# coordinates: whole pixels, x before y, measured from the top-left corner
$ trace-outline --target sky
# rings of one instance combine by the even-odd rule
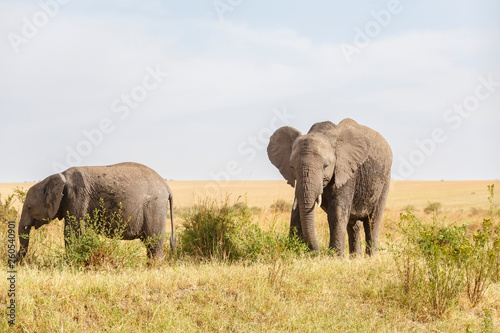
[[[305,134],[315,122],[329,120],[336,124],[348,117],[381,133],[391,145],[393,152],[392,178],[406,180],[491,180],[500,178],[500,33],[500,2],[495,0],[387,0],[339,1],[258,0],[124,1],[70,0],[0,1],[0,182],[39,181],[52,174],[76,165],[106,165],[127,161],[139,162],[152,168],[167,180],[278,180],[283,178],[267,158],[266,148],[271,134],[280,126],[293,126]]]

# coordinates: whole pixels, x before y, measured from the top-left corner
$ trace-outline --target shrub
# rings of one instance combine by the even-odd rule
[[[398,226],[403,236],[403,243],[393,248],[400,285],[400,297],[403,304],[419,315],[426,315],[430,314],[439,317],[445,314],[448,309],[456,304],[459,294],[463,290],[464,278],[461,270],[460,255],[464,243],[466,226],[447,228],[439,228],[435,225],[429,226],[424,225],[412,212],[401,213]],[[430,309],[430,313],[426,313],[426,309]]]
[[[439,210],[441,207],[441,203],[439,202],[428,202],[428,206],[424,209],[424,212],[427,214],[438,214]]]
[[[292,204],[282,199],[280,199],[276,201],[269,207],[272,209],[277,212],[284,212],[291,211],[292,207]]]
[[[103,267],[116,269],[125,266],[134,266],[138,264],[137,251],[130,251],[130,245],[129,248],[121,246],[121,242],[127,223],[122,215],[122,208],[120,203],[118,212],[109,213],[105,208],[104,201],[100,199],[99,204],[99,208],[94,210],[93,215],[87,214],[84,220],[76,221],[75,216],[68,216],[71,225],[79,225],[79,230],[67,229],[67,244],[66,248],[61,250],[58,255],[63,258],[66,263],[75,268],[94,268]],[[112,234],[109,232],[111,225],[116,231]]]
[[[500,230],[494,224],[494,218],[495,214],[493,201],[494,195],[494,185],[488,186],[490,194],[488,199],[490,203],[490,219],[483,219],[482,228],[474,234],[470,245],[471,251],[467,255],[467,259],[465,267],[467,280],[467,294],[473,305],[476,305],[483,297],[486,290],[492,282],[499,282],[500,264]]]
[[[7,222],[13,220],[17,220],[19,213],[13,205],[16,199],[23,204],[27,193],[23,188],[17,187],[14,189],[14,193],[8,196],[3,203],[0,196],[0,224],[2,225]]]
[[[499,266],[498,262],[500,255],[500,238],[493,233],[493,225],[491,219],[484,219],[482,229],[477,231],[473,236],[473,240],[468,245],[465,255],[464,265],[466,280],[467,295],[474,306],[482,299],[487,288],[496,277]]]
[[[247,202],[237,201],[237,202],[233,204],[233,208],[242,210],[243,209],[247,210],[249,213],[253,214],[257,214],[261,213],[262,209],[259,207],[254,206],[250,207],[248,207]]]
[[[250,216],[245,206],[239,206],[237,205],[229,206],[227,200],[222,207],[218,207],[215,202],[206,201],[199,205],[195,206],[184,214],[184,230],[181,235],[180,239],[181,251],[190,255],[197,257],[222,260],[233,259],[239,256],[239,250],[237,245],[234,241],[234,236],[243,226],[248,224]]]
[[[432,225],[424,225],[412,212],[407,212],[400,215],[400,220],[397,225],[403,239],[400,243],[391,247],[395,259],[398,277],[399,289],[398,296],[404,305],[408,307],[418,315],[442,317],[451,307],[457,303],[460,295],[465,293],[473,306],[478,304],[491,282],[496,280],[499,268],[500,256],[500,236],[491,219],[484,219],[481,229],[470,235],[469,227],[465,224],[460,226],[440,227],[436,218]],[[493,187],[491,187],[489,200],[492,206]]]
[[[205,201],[185,213],[184,218],[184,229],[180,235],[180,252],[198,259],[222,261],[247,260],[270,260],[272,256],[279,248],[286,252],[302,253],[306,249],[305,245],[295,239],[291,239],[286,236],[263,231],[257,224],[253,222],[252,215],[246,203],[241,203],[230,205],[227,198],[224,202]]]
[[[0,223],[3,225],[12,220],[16,220],[18,215],[18,211],[12,206],[14,199],[14,195],[9,195],[5,200],[3,203],[0,196]]]

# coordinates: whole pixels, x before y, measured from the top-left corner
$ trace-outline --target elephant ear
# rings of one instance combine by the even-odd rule
[[[63,191],[66,180],[65,176],[61,172],[48,177],[43,182],[45,183],[42,189],[43,201],[49,218],[54,219],[60,207],[61,202],[63,197]]]
[[[338,130],[338,133],[336,137],[336,154],[335,177],[335,184],[338,189],[345,184],[349,179],[353,177],[358,168],[367,160],[370,143],[367,136],[356,128],[349,126]]]
[[[295,178],[292,170],[290,166],[290,158],[292,151],[293,142],[301,135],[301,132],[292,127],[284,126],[275,131],[275,133],[270,137],[270,141],[267,150],[268,156],[272,164],[277,167],[282,175],[287,181],[287,183],[293,187],[295,186]]]

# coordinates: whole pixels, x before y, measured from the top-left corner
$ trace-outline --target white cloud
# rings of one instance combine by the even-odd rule
[[[81,139],[80,130],[94,128],[103,117],[114,116],[109,109],[112,101],[141,82],[147,66],[159,65],[170,74],[169,78],[142,103],[125,122],[113,118],[120,128],[110,135],[102,149],[98,149],[86,160],[99,164],[106,156],[104,150],[116,155],[112,159],[126,159],[158,161],[157,152],[162,144],[155,143],[153,151],[139,148],[151,146],[151,140],[181,141],[182,130],[178,130],[172,138],[166,133],[152,133],[148,122],[166,123],[191,114],[197,127],[190,135],[198,135],[200,140],[210,140],[208,125],[196,121],[201,114],[217,114],[210,126],[222,129],[229,126],[227,142],[233,146],[215,148],[211,155],[215,162],[206,164],[211,168],[226,164],[229,152],[236,154],[233,141],[241,137],[240,128],[251,125],[237,122],[247,116],[237,116],[228,123],[226,114],[246,113],[255,108],[255,115],[261,116],[278,106],[287,106],[301,115],[295,121],[306,129],[315,121],[351,115],[362,123],[372,124],[394,142],[395,153],[405,153],[413,141],[441,121],[442,113],[456,101],[460,101],[474,89],[478,77],[492,68],[480,60],[483,54],[489,55],[485,62],[498,67],[498,40],[492,32],[480,30],[414,31],[375,40],[348,64],[339,49],[340,41],[314,43],[313,38],[288,28],[262,29],[225,22],[213,22],[203,18],[175,19],[163,22],[151,16],[155,8],[166,14],[171,13],[158,2],[154,2],[139,15],[116,15],[110,12],[97,16],[75,11],[62,12],[16,55],[5,40],[0,41],[0,52],[3,60],[0,64],[0,105],[2,109],[0,128],[0,148],[10,154],[19,151],[28,151],[19,161],[26,166],[33,154],[42,166],[60,158],[66,145],[73,145]],[[19,30],[19,18],[33,11],[33,7],[0,3],[0,34]],[[14,174],[16,179],[30,173],[40,177],[41,173],[27,167],[18,173],[13,166],[3,166],[2,175]],[[495,98],[475,120],[480,124],[491,121],[491,112],[500,105]],[[27,129],[22,138],[4,143],[14,132],[12,123]],[[196,163],[187,159],[175,166],[168,177],[185,176],[183,164]],[[244,170],[258,178],[266,178],[265,167],[254,174],[251,163]],[[205,178],[209,169],[200,169],[193,172],[193,179]],[[192,145],[193,155],[207,153]],[[129,148],[120,146],[120,142],[137,142]],[[181,148],[174,147],[174,154],[185,156]]]

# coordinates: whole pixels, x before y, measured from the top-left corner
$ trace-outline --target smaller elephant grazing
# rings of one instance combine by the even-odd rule
[[[174,230],[173,207],[173,195],[171,190],[164,180],[153,170],[141,164],[127,162],[108,166],[73,167],[63,172],[52,175],[31,187],[28,192],[23,207],[18,230],[20,245],[20,249],[17,255],[17,261],[22,261],[28,251],[30,227],[38,228],[56,218],[65,220],[65,242],[67,247],[71,232],[80,233],[80,221],[100,207],[103,201],[107,212],[112,213],[121,211],[125,225],[107,225],[105,231],[107,235],[111,235],[120,228],[122,239],[129,240],[140,238],[146,246],[148,258],[162,259],[168,211],[170,206],[171,227],[170,246],[174,252],[176,244]],[[76,217],[70,219],[67,214]]]
[[[360,230],[363,225],[367,247],[365,252],[370,255],[374,253],[377,245],[378,235],[388,194],[391,176],[392,154],[390,146],[379,133],[350,119],[345,119],[337,125],[327,121],[314,124],[308,133],[303,136],[297,129],[287,126],[280,128],[271,136],[267,151],[271,162],[295,190],[295,199],[291,216],[290,233],[303,238],[311,250],[318,250],[315,228],[314,206],[316,202],[327,213],[330,232],[330,240],[329,247],[334,249],[338,255],[344,256],[346,230],[348,235],[350,253],[361,254]]]

